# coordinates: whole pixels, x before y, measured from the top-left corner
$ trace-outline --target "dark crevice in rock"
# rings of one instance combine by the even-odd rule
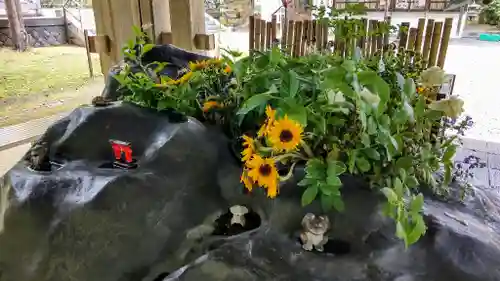
[[[250,209],[248,213],[244,216],[246,221],[245,226],[239,224],[235,224],[231,225],[232,214],[228,211],[217,218],[214,226],[215,228],[212,235],[217,236],[231,236],[236,235],[258,228],[261,224],[261,218],[257,213]]]

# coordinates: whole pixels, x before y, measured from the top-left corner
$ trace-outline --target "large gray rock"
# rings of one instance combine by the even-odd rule
[[[120,103],[106,108],[82,107],[52,126],[41,139],[50,144],[51,160],[63,164],[61,169],[48,172],[31,171],[22,160],[2,178],[0,210],[7,209],[0,221],[5,226],[0,236],[0,281],[151,281],[155,280],[218,281],[276,280],[381,281],[500,281],[499,199],[492,191],[479,189],[464,203],[453,203],[427,198],[424,211],[429,228],[425,237],[407,250],[394,235],[394,223],[381,214],[381,197],[353,178],[344,178],[345,213],[329,213],[332,224],[331,240],[325,247],[327,253],[305,252],[297,240],[301,220],[306,212],[321,212],[317,203],[302,209],[300,205],[301,190],[292,181],[282,185],[278,199],[268,200],[260,189],[246,195],[239,181],[241,167],[228,148],[228,142],[216,128],[209,128],[192,119],[182,121],[175,115],[152,111],[127,104]],[[222,221],[218,216],[233,204],[243,204],[257,212],[262,223],[257,228],[232,236],[215,235]],[[139,165],[136,170],[110,169],[111,151],[108,139],[131,141]]]

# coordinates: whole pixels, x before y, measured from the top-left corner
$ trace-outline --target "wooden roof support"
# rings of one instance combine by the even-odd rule
[[[170,10],[175,12],[170,14],[172,34],[172,43],[178,47],[192,51],[203,49],[214,49],[214,40],[213,35],[206,35],[205,32],[206,29],[205,24],[205,9],[203,0],[185,0],[181,1],[177,0],[169,0]]]

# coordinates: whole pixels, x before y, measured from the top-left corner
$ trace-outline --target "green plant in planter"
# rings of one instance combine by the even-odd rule
[[[136,39],[129,42],[123,49],[125,60],[124,69],[115,77],[121,85],[123,94],[122,99],[142,106],[159,110],[173,109],[186,115],[202,119],[217,116],[231,110],[233,96],[230,88],[232,71],[231,62],[224,59],[212,59],[190,63],[183,75],[176,79],[160,75],[167,64],[159,62],[154,62],[144,66],[140,58],[155,46],[149,43],[146,34],[136,29]]]
[[[398,73],[390,73],[390,77],[396,77],[395,84],[388,83],[378,72],[370,69],[362,59],[343,59],[337,56],[314,54],[299,58],[284,57],[276,50],[263,53],[257,53],[245,62],[235,64],[238,74],[238,89],[244,101],[238,110],[239,122],[248,118],[255,123],[261,122],[262,126],[243,136],[244,141],[242,158],[244,166],[241,180],[249,190],[257,186],[265,187],[270,198],[277,196],[279,183],[292,175],[294,166],[305,162],[305,178],[298,184],[304,188],[301,204],[306,205],[318,199],[326,211],[334,208],[341,212],[344,208],[341,192],[343,174],[357,175],[367,180],[373,188],[381,190],[387,199],[386,214],[396,221],[397,236],[403,240],[407,246],[416,242],[425,232],[426,228],[421,213],[424,198],[419,192],[419,188],[428,188],[437,192],[451,182],[452,159],[456,150],[455,135],[442,136],[438,142],[432,130],[444,116],[455,117],[462,111],[463,102],[455,97],[437,102],[430,100],[422,93],[417,94],[415,81]],[[439,69],[433,68],[423,72],[417,83],[431,87],[443,82],[444,73]],[[433,174],[443,167],[445,171],[444,181],[438,183]],[[280,172],[279,166],[288,167],[288,171]]]

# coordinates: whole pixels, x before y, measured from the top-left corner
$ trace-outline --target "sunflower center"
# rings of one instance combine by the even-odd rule
[[[268,176],[270,175],[272,171],[272,167],[268,164],[264,164],[259,167],[259,174],[263,176]]]
[[[291,131],[287,130],[282,130],[279,137],[281,142],[285,143],[290,142],[293,138],[293,133]]]

